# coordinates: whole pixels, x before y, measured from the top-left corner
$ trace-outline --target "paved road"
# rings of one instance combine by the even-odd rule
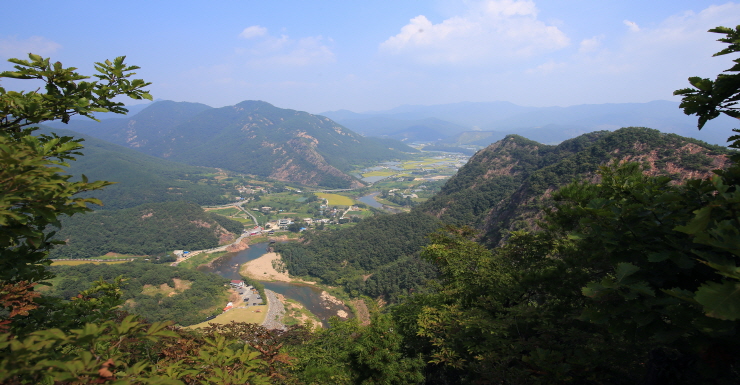
[[[229,246],[236,245],[240,243],[243,239],[249,236],[248,234],[243,234],[238,237],[235,241],[230,244],[224,245],[218,247],[205,250],[200,250],[192,251],[182,258],[177,260],[177,261],[170,264],[170,266],[176,266],[180,263],[187,260],[192,257],[199,254],[204,253],[210,253],[222,251],[226,251]]]
[[[262,324],[262,326],[268,329],[280,329],[284,330],[287,328],[283,324],[276,320],[283,318],[285,311],[283,304],[277,298],[277,297],[273,291],[265,289],[265,295],[266,293],[268,307],[267,314],[265,320]]]

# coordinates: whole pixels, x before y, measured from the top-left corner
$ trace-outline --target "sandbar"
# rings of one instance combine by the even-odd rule
[[[277,261],[282,262],[279,254],[273,252],[269,252],[256,259],[243,264],[239,272],[254,279],[260,280],[271,281],[269,280],[288,282],[292,281],[286,269],[282,273],[277,271],[273,266],[273,261]]]

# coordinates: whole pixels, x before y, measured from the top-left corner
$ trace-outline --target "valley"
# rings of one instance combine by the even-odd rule
[[[200,103],[156,101],[123,118],[106,118],[95,125],[70,117],[107,111],[124,115],[123,104],[110,99],[120,95],[151,100],[145,81],[127,79],[137,67],[124,65],[124,57],[96,63],[98,83],[33,54],[28,61],[14,60],[18,72],[1,72],[0,77],[47,80],[46,93],[0,92],[0,189],[0,383],[326,384],[503,384],[738,383],[740,363],[740,269],[740,135],[731,136],[727,147],[646,127],[604,124],[659,116],[666,102],[542,109],[499,103],[439,105],[432,109],[411,106],[366,115],[339,110],[333,117],[364,129],[366,137],[327,117],[250,100],[216,109]],[[678,90],[685,114],[698,114],[698,128],[721,114],[738,119],[738,60],[715,81],[690,77],[691,88]],[[717,55],[740,51],[740,31],[721,27],[710,32],[725,34],[731,46]],[[69,129],[26,126],[60,119]],[[582,132],[572,119],[604,128]],[[248,39],[266,33],[266,29],[252,28]],[[508,124],[529,122],[514,133]]]

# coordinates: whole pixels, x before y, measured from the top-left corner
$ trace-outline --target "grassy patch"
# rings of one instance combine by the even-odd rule
[[[348,197],[341,195],[337,194],[323,193],[315,193],[320,198],[327,199],[330,206],[350,206],[356,203],[354,200]]]
[[[61,260],[52,261],[52,265],[57,266],[75,266],[92,263],[93,264],[112,264],[130,262],[128,261],[93,261]]]
[[[236,216],[234,217],[230,217],[230,219],[243,223],[254,224],[254,223],[253,219],[240,216]]]
[[[189,259],[178,264],[178,266],[189,268],[196,268],[201,265],[206,264],[214,260],[227,254],[227,251],[217,252],[208,254],[202,253],[190,258]]]
[[[230,216],[237,214],[241,212],[242,211],[234,207],[228,207],[226,208],[214,209],[206,210],[209,212],[229,217]]]
[[[153,296],[157,294],[161,294],[164,296],[172,296],[183,292],[188,289],[193,285],[191,281],[174,278],[173,281],[175,286],[174,288],[165,283],[158,286],[155,286],[147,284],[142,287],[142,294]]]
[[[219,315],[214,319],[201,323],[186,327],[190,329],[207,327],[210,323],[219,324],[227,324],[233,321],[261,324],[264,320],[267,312],[267,305],[263,305],[259,306],[252,306],[245,308],[240,308],[232,309]]]

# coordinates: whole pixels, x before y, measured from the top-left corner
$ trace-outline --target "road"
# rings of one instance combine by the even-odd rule
[[[169,266],[176,266],[180,263],[187,260],[192,257],[204,253],[210,253],[222,251],[226,251],[229,246],[236,245],[240,243],[243,239],[249,236],[248,234],[242,234],[242,235],[235,240],[235,241],[230,244],[224,245],[214,248],[203,250],[190,251],[187,255],[173,263]]]
[[[287,328],[283,324],[278,321],[278,319],[281,319],[285,312],[283,303],[279,301],[277,297],[273,291],[266,289],[265,288],[265,292],[267,299],[268,308],[265,320],[263,321],[262,326],[268,329],[280,329],[284,330]]]

